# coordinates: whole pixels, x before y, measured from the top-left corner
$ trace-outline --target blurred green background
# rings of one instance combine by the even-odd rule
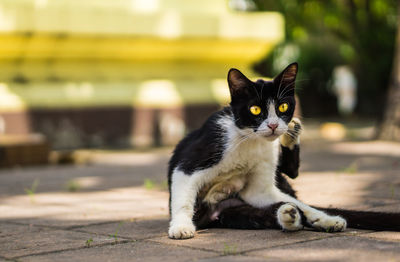
[[[43,145],[33,155],[46,155],[50,149],[69,151],[79,148],[138,148],[176,144],[188,131],[198,128],[210,114],[229,102],[226,74],[230,67],[238,68],[252,79],[273,77],[291,62],[298,61],[300,69],[297,81],[297,93],[299,100],[299,114],[310,123],[332,121],[353,125],[376,126],[379,132],[368,132],[369,138],[380,133],[380,127],[395,125],[388,139],[400,140],[400,115],[394,117],[386,112],[398,112],[387,106],[400,103],[390,101],[391,79],[396,79],[396,37],[398,25],[398,0],[348,0],[328,1],[306,0],[277,1],[267,0],[89,0],[0,0],[0,153],[3,163],[10,163],[19,158],[33,163],[30,151],[34,144]],[[343,126],[327,125],[333,137],[343,138]]]
[[[328,1],[306,0],[282,1],[254,0],[257,10],[271,10],[281,12],[285,17],[285,40],[276,47],[273,52],[260,62],[257,69],[264,74],[272,75],[280,71],[281,64],[293,60],[298,61],[301,66],[299,78],[301,80],[299,94],[303,103],[303,113],[307,116],[317,116],[336,115],[338,111],[336,105],[336,97],[332,89],[332,70],[339,65],[348,65],[355,74],[359,89],[357,93],[358,101],[355,111],[358,116],[380,117],[384,109],[392,66],[397,28],[397,10],[398,0],[350,0]]]

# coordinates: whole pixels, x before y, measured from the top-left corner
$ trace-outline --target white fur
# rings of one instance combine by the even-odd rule
[[[211,183],[211,190],[205,200],[214,203],[224,196],[219,194],[227,187],[232,186],[232,180],[228,179],[225,183],[223,177],[234,178],[239,193],[243,200],[256,207],[264,207],[277,202],[291,202],[304,212],[310,224],[320,229],[338,231],[344,230],[346,226],[345,220],[339,217],[333,217],[308,206],[294,198],[281,192],[275,185],[275,173],[278,162],[279,142],[276,138],[287,131],[287,125],[281,119],[276,116],[274,104],[270,103],[269,108],[269,116],[259,127],[255,133],[252,129],[240,129],[235,125],[232,117],[225,116],[220,119],[218,123],[227,133],[227,140],[226,149],[223,153],[223,157],[219,163],[205,170],[197,171],[190,175],[185,174],[177,167],[172,174],[171,197],[171,219],[169,231],[169,238],[190,238],[194,236],[195,230],[192,220],[196,196],[202,187]],[[284,215],[284,211],[290,207],[286,206],[278,214],[278,221],[284,229],[291,230],[298,229],[301,225],[298,219],[290,225]],[[277,120],[278,127],[275,131],[276,135],[271,136],[272,132],[268,127],[268,123],[276,123]]]

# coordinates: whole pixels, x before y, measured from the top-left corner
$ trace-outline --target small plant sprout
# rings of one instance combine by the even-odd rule
[[[66,185],[66,188],[68,192],[76,192],[80,190],[81,186],[76,180],[69,180]]]
[[[155,182],[150,179],[145,179],[144,182],[144,187],[149,190],[154,189],[155,185]]]
[[[35,196],[36,190],[39,184],[39,179],[35,179],[32,184],[30,188],[25,188],[24,190],[28,195],[30,199],[30,202],[33,203],[35,202]]]
[[[231,245],[227,243],[224,243],[224,247],[223,254],[226,255],[233,255],[237,253],[237,246],[235,245]]]
[[[156,183],[156,182],[150,179],[145,179],[143,185],[147,190],[151,190],[155,189],[162,190],[168,190],[168,181],[166,181],[166,180],[160,183]]]
[[[349,166],[348,166],[338,171],[340,172],[348,174],[353,174],[357,173],[359,168],[359,164],[356,162],[351,163]]]
[[[391,194],[391,198],[394,199],[395,197],[395,185],[393,184],[391,184],[390,187]]]
[[[121,221],[118,225],[114,234],[110,234],[109,236],[115,239],[114,240],[116,243],[118,240],[118,233],[120,228],[124,223],[124,221]]]
[[[87,241],[86,239],[86,245],[85,243],[86,247],[90,247],[93,241],[92,237],[91,239],[90,237]]]

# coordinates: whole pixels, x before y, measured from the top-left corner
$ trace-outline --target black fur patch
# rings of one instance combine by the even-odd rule
[[[223,151],[224,151],[226,143],[226,137],[225,133],[216,122],[222,117],[232,115],[231,109],[228,107],[220,111],[213,114],[200,129],[194,131],[187,136],[177,145],[169,164],[168,174],[171,176],[174,169],[179,166],[179,169],[188,175],[192,174],[195,170],[202,170],[213,166],[221,160]]]

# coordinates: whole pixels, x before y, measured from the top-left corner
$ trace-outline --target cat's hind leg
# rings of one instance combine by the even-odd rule
[[[256,207],[262,208],[278,202],[292,203],[304,214],[305,220],[304,225],[309,226],[321,231],[334,232],[345,231],[347,224],[346,220],[339,216],[331,216],[324,212],[309,206],[298,200],[294,197],[287,194],[279,190],[275,185],[275,181],[271,179],[272,175],[265,171],[271,170],[268,163],[261,163],[256,167],[254,168],[251,179],[244,190],[240,192],[240,197],[247,203]]]
[[[323,231],[331,233],[334,232],[340,232],[345,230],[347,226],[347,221],[343,218],[339,216],[332,216],[325,213],[319,210],[309,207],[308,208],[312,210],[308,210],[304,211],[304,214],[306,218],[309,225],[314,228],[320,231]]]
[[[301,212],[304,217],[304,225],[311,227],[320,231],[329,232],[340,232],[345,230],[347,226],[346,220],[339,216],[333,216],[326,213],[310,206],[288,195],[284,194],[280,192],[277,200],[282,201],[287,201],[291,203],[297,207]]]
[[[331,233],[332,232],[340,232],[345,230],[347,226],[347,221],[339,216],[333,216],[326,213],[322,211],[309,206],[301,202],[296,199],[291,199],[294,201],[289,204],[292,205],[298,210],[301,210],[301,212],[304,217],[304,224],[317,230]]]
[[[281,202],[272,204],[263,208],[259,208],[252,206],[237,198],[231,198],[222,201],[212,209],[207,205],[202,205],[197,214],[202,214],[202,216],[196,216],[195,223],[199,228],[218,227],[225,228],[248,229],[282,229],[285,231],[295,231],[303,229],[301,213],[294,204]]]

